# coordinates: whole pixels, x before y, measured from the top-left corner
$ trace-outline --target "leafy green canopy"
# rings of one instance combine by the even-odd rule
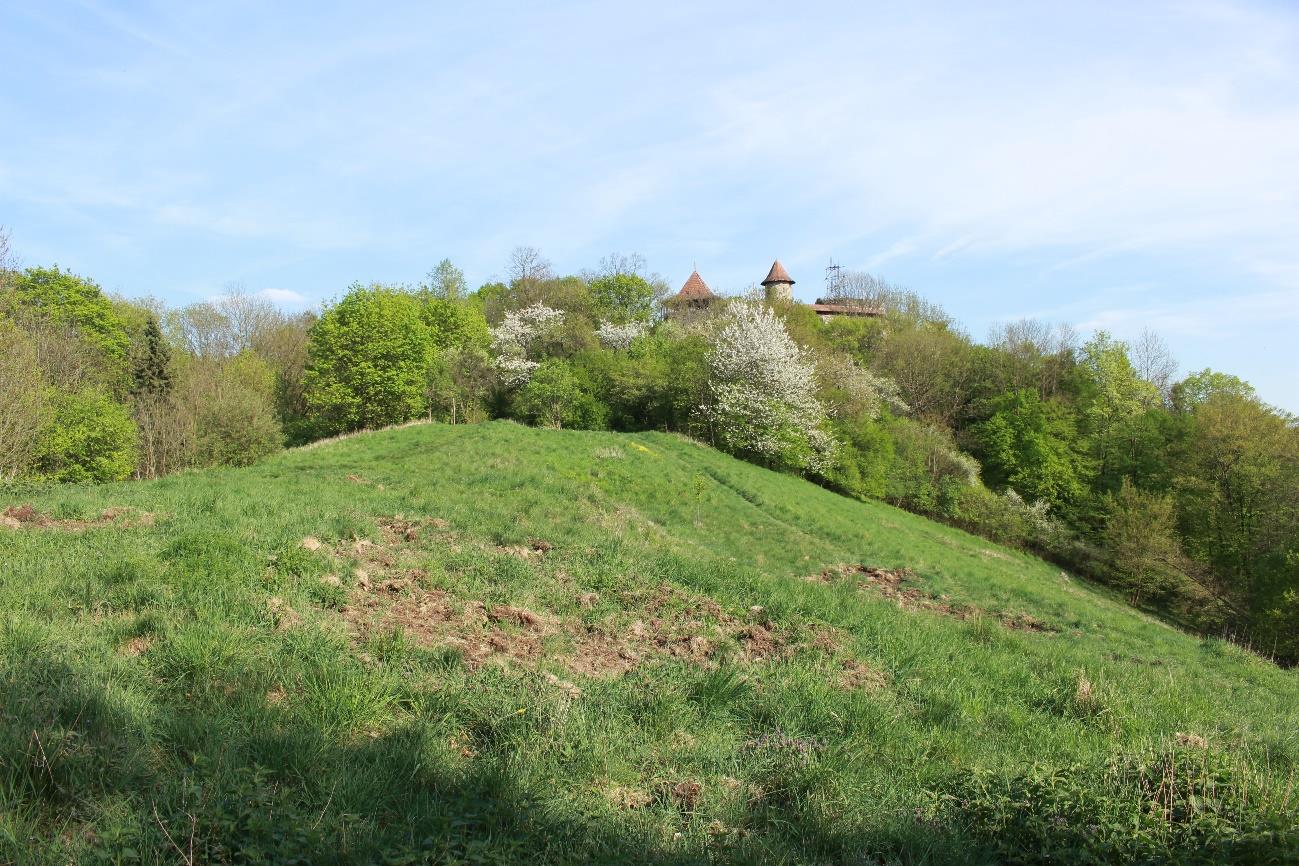
[[[597,277],[590,282],[590,292],[596,312],[603,320],[621,324],[637,321],[648,321],[653,311],[656,292],[655,287],[648,281],[635,273],[614,273]]]
[[[402,422],[418,416],[423,409],[427,371],[434,353],[433,337],[417,298],[406,292],[377,285],[366,287],[356,283],[339,303],[329,309],[311,329],[305,382],[308,408],[321,424],[322,432],[341,432]]]
[[[137,456],[136,428],[127,409],[100,392],[88,388],[74,393],[50,392],[49,399],[52,406],[52,418],[39,437],[34,463],[36,476],[45,480],[64,482],[100,482],[121,480],[129,477],[135,467]]]
[[[13,317],[22,317],[55,325],[71,326],[77,330],[88,343],[115,361],[125,362],[129,341],[126,325],[98,285],[91,280],[60,269],[56,266],[51,268],[30,268],[22,272],[14,281],[5,313]]]
[[[1073,418],[1065,406],[1055,401],[1043,401],[1035,390],[1022,389],[1000,396],[991,402],[992,417],[975,428],[974,433],[982,457],[985,480],[994,487],[1010,486],[1029,501],[1045,500],[1055,507],[1071,502],[1083,495],[1086,471]]]

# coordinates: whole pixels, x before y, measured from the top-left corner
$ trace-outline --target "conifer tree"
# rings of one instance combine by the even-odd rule
[[[168,394],[172,387],[170,351],[163,337],[156,317],[150,314],[144,327],[142,348],[134,363],[132,394],[136,396]]]

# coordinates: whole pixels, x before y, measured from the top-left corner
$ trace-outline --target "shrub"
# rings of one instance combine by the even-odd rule
[[[834,487],[855,496],[880,499],[886,496],[889,470],[894,458],[894,442],[883,426],[875,421],[859,418],[836,419],[834,425],[835,437],[840,446],[836,449],[834,463],[824,476]]]
[[[979,465],[975,459],[958,450],[949,433],[939,428],[904,419],[894,419],[887,427],[894,440],[895,458],[890,466],[886,497],[893,503],[910,510],[955,519],[959,519],[962,498],[969,489],[979,487]]]
[[[125,373],[129,340],[125,323],[95,282],[56,267],[50,268],[30,268],[22,272],[13,282],[11,293],[5,300],[5,305],[14,309],[0,309],[0,313],[51,325],[71,327],[90,345],[109,359],[117,374]]]
[[[1188,582],[1184,570],[1187,564],[1177,539],[1174,506],[1172,498],[1140,491],[1125,477],[1118,495],[1107,498],[1107,515],[1104,538],[1113,574],[1118,584],[1127,591],[1134,605],[1146,597],[1168,596]]]
[[[823,430],[827,420],[825,410],[815,395],[814,366],[803,350],[790,338],[781,320],[765,304],[735,303],[728,310],[726,320],[714,338],[709,358],[708,401],[702,410],[712,423],[719,443],[726,450],[774,466],[809,469],[817,473],[829,470],[833,443]]]
[[[540,354],[539,346],[564,322],[565,316],[562,311],[537,303],[528,307],[506,313],[502,322],[490,331],[491,346],[496,355],[496,365],[504,384],[513,387],[525,384],[540,364],[534,357]]]
[[[99,391],[85,389],[74,393],[51,391],[49,397],[52,410],[50,420],[38,437],[33,464],[34,473],[43,479],[64,482],[99,482],[120,480],[129,476],[137,464],[137,429],[126,408]]]
[[[541,364],[518,394],[516,409],[529,422],[555,428],[568,427],[595,429],[605,426],[608,416],[608,409],[594,397],[590,390],[575,374],[571,365],[562,360],[552,359]]]
[[[202,465],[248,465],[282,447],[283,433],[276,412],[276,384],[274,372],[266,362],[252,352],[244,352],[225,361],[199,364],[191,377],[188,396],[194,419],[195,439],[195,463]]]

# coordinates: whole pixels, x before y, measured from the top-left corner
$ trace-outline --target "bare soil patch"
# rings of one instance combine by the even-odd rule
[[[76,531],[111,526],[121,529],[152,526],[156,520],[153,514],[129,507],[113,507],[103,510],[97,518],[87,520],[57,519],[36,510],[29,504],[6,507],[0,514],[0,526],[10,529],[34,529]]]
[[[725,612],[715,601],[663,584],[650,591],[620,593],[626,603],[640,617],[628,623],[610,619],[594,624],[505,604],[489,606],[477,599],[463,599],[427,586],[418,570],[399,568],[394,550],[362,545],[360,553],[368,563],[389,568],[381,579],[363,571],[356,577],[350,602],[340,610],[352,631],[360,639],[399,628],[417,645],[455,647],[471,670],[489,663],[520,663],[533,666],[549,654],[574,673],[595,677],[617,677],[652,659],[679,659],[706,666],[727,657],[754,664],[784,658],[805,644],[823,650],[834,643],[820,630],[810,643],[798,640],[789,630],[754,615],[746,619]],[[592,594],[577,593],[578,606],[593,604]],[[394,526],[394,544],[402,543],[404,529]],[[557,648],[548,653],[546,642],[552,638]],[[344,547],[348,556],[357,549]]]
[[[887,675],[871,666],[854,659],[843,659],[840,664],[840,673],[837,680],[838,685],[842,688],[849,691],[864,691],[871,692],[878,691],[886,687],[888,683]]]
[[[991,611],[975,605],[954,602],[944,595],[936,595],[913,585],[917,575],[909,568],[892,570],[857,564],[831,566],[818,574],[806,576],[805,580],[824,583],[833,583],[841,581],[855,581],[860,591],[873,591],[896,602],[900,608],[910,611],[924,611],[961,620],[989,617],[1009,629],[1042,633],[1056,633],[1059,628],[1034,616],[1021,612]]]
[[[153,641],[150,637],[144,636],[138,636],[130,639],[120,646],[118,650],[120,654],[130,657],[135,657],[140,655],[147,651],[151,646]]]
[[[801,649],[836,656],[842,639],[829,627],[797,629],[776,624],[756,604],[741,614],[730,613],[713,599],[665,583],[615,593],[621,614],[594,621],[511,604],[489,604],[429,586],[425,571],[411,567],[416,544],[426,536],[446,529],[445,520],[396,516],[379,519],[382,542],[357,539],[321,547],[355,564],[349,601],[339,611],[358,641],[400,629],[408,641],[418,646],[455,648],[471,671],[488,664],[517,664],[534,668],[547,658],[573,673],[596,678],[617,677],[654,660],[678,659],[698,666],[713,666],[727,659],[744,664],[760,664],[786,659]],[[528,546],[498,547],[497,551],[535,562],[548,554],[554,545],[536,538]],[[559,581],[582,611],[597,606],[601,596],[572,585],[572,581]],[[547,681],[569,697],[581,696],[579,687],[546,673]],[[330,583],[343,584],[333,574]]]

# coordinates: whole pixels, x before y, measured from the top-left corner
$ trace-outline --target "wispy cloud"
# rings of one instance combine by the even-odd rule
[[[304,306],[310,304],[310,299],[298,292],[289,289],[275,288],[264,288],[256,293],[256,296],[284,306]]]
[[[1246,336],[1263,321],[1272,326],[1299,325],[1299,289],[1268,291],[1155,305],[1112,308],[1096,312],[1081,323],[1081,327],[1090,330],[1104,329],[1122,336],[1134,336],[1147,326],[1167,336],[1221,340],[1227,338]]]

